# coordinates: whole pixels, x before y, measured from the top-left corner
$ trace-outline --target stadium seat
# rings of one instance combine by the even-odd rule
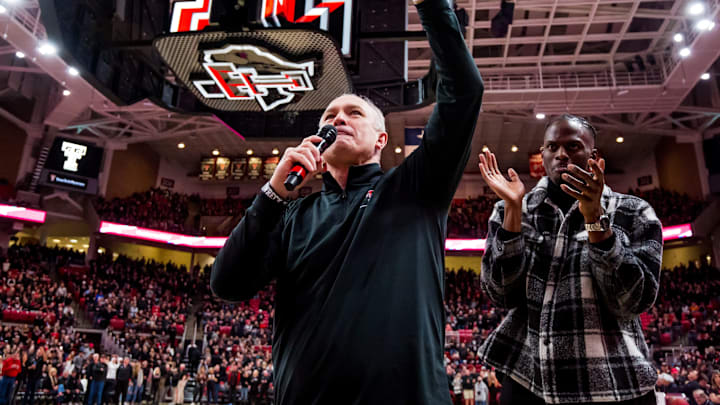
[[[660,339],[660,343],[663,345],[671,345],[672,343],[672,337],[671,333],[666,332],[666,333],[661,334]]]

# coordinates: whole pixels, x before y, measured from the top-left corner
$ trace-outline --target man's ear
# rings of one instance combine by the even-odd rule
[[[379,133],[378,138],[376,142],[376,146],[377,150],[382,151],[387,144],[389,136],[386,132],[383,132]]]

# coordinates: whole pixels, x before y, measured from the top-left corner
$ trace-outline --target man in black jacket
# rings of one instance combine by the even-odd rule
[[[349,94],[333,100],[322,115],[320,125],[333,124],[339,132],[336,141],[321,157],[312,144],[321,138],[307,137],[299,147],[287,149],[269,183],[262,190],[217,257],[211,274],[211,289],[221,298],[238,301],[250,298],[271,279],[277,279],[275,323],[273,347],[275,403],[284,405],[344,403],[373,404],[450,404],[443,362],[444,327],[444,247],[448,209],[467,163],[483,92],[483,83],[462,36],[455,14],[446,0],[426,0],[416,5],[436,60],[438,80],[437,103],[425,130],[421,145],[401,165],[384,173],[379,166],[381,153],[388,140],[382,113],[367,100]],[[294,163],[301,163],[310,173],[307,178],[323,170],[323,191],[291,202],[282,182]]]
[[[89,369],[89,377],[91,380],[90,384],[88,404],[93,405],[97,401],[98,405],[102,405],[103,401],[103,391],[107,375],[107,365],[105,355],[101,358],[96,352],[93,356],[93,361]]]

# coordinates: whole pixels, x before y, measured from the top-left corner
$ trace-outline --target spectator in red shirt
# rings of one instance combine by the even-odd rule
[[[21,364],[18,351],[16,349],[10,356],[6,358],[2,365],[2,369],[0,383],[0,405],[9,404],[11,395],[13,391],[14,385],[18,375],[21,370]]]

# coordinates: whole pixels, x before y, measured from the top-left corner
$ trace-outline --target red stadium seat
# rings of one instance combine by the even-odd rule
[[[663,345],[667,345],[665,346],[672,344],[672,337],[671,333],[666,333],[668,332],[661,334],[660,339],[660,343]]]
[[[125,322],[121,319],[117,318],[112,318],[110,321],[110,326],[115,330],[123,330],[125,326]]]
[[[176,324],[175,327],[177,335],[182,335],[184,332],[184,325],[180,324]]]
[[[692,326],[691,322],[687,320],[683,320],[681,323],[682,327],[684,333],[687,333],[692,327]]]

